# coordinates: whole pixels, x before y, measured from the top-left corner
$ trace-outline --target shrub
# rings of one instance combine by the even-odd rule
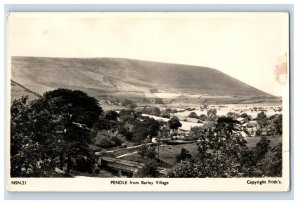
[[[115,144],[115,146],[119,146],[124,142],[118,137],[114,136],[111,138],[111,142],[114,142]]]
[[[144,167],[143,167],[139,170],[138,175],[140,177],[158,177],[159,173],[158,170],[158,166],[155,162],[151,161],[151,162],[146,163]]]
[[[183,161],[189,159],[193,158],[192,157],[192,156],[188,150],[184,148],[182,148],[180,154],[179,153],[176,157],[176,161],[178,162]]]
[[[194,112],[190,112],[189,116],[187,117],[194,118],[198,118],[198,115]]]
[[[104,148],[108,148],[111,147],[111,143],[109,138],[107,137],[102,137],[99,142],[100,147]]]

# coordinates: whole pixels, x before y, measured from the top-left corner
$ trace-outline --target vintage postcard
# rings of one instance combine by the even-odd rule
[[[9,94],[7,112],[9,116],[7,120],[7,190],[12,191],[110,191],[120,192],[157,191],[163,192],[178,191],[239,191],[260,192],[289,191],[290,186],[289,81],[289,14],[285,12],[62,12],[11,12],[7,17],[7,90]]]

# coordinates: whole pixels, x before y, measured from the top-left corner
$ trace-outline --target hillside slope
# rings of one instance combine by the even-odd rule
[[[203,67],[177,64],[155,62],[138,60],[115,58],[88,58],[84,59],[76,58],[53,58],[31,57],[12,57],[12,79],[25,86],[29,89],[37,93],[41,94],[46,91],[61,87],[66,88],[83,90],[96,97],[107,94],[118,96],[149,97],[150,89],[156,89],[160,92],[183,94],[194,94],[216,96],[243,96],[270,97],[270,95],[246,84],[215,69]]]
[[[19,99],[23,96],[28,96],[28,101],[31,101],[36,99],[42,96],[32,91],[20,84],[12,80],[11,81],[11,102],[15,99]]]

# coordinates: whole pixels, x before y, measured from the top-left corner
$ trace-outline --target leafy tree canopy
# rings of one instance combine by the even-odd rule
[[[173,117],[168,121],[168,126],[169,124],[170,129],[176,130],[180,127],[182,126],[182,125],[179,120],[178,117],[175,116]]]
[[[11,157],[12,167],[11,172],[12,176],[24,176],[24,170],[26,176],[36,176],[27,171],[30,169],[34,172],[36,172],[43,167],[44,172],[41,176],[47,176],[44,170],[52,170],[55,168],[62,168],[64,164],[68,164],[68,168],[75,169],[79,171],[91,170],[93,163],[93,154],[87,146],[91,141],[91,135],[90,131],[94,124],[98,119],[103,110],[98,105],[97,100],[78,90],[74,91],[66,89],[57,89],[57,90],[46,92],[43,97],[27,104],[27,98],[25,97],[13,102],[11,108]]]

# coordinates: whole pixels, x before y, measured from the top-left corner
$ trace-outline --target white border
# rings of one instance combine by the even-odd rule
[[[9,155],[10,144],[9,140],[10,128],[7,128],[7,170],[7,185],[9,191],[35,191],[39,192],[43,191],[72,192],[76,191],[81,192],[151,192],[178,192],[182,191],[187,192],[196,191],[217,192],[228,192],[232,191],[239,192],[259,192],[263,191],[270,192],[282,192],[289,191],[290,186],[289,181],[289,117],[287,117],[289,114],[289,80],[284,91],[283,99],[283,135],[282,139],[283,159],[283,170],[281,178],[229,178],[225,179],[221,178],[175,178],[148,179],[126,178],[96,178],[92,177],[78,178],[10,178],[10,153]],[[18,13],[12,12],[8,18],[8,32],[10,23],[9,19],[14,17],[19,18],[23,16],[28,17],[29,16],[39,17],[52,15],[53,17],[58,18],[66,16],[71,17],[92,17],[114,16],[118,17],[135,16],[162,16],[167,18],[177,16],[202,16],[203,12],[152,12],[144,13],[132,12],[95,13],[91,12],[87,13],[80,12],[64,13],[53,13],[49,14],[41,12]],[[8,83],[10,80],[10,62],[11,56],[8,43],[8,54],[7,58],[8,74]],[[26,181],[26,185],[12,185],[13,181]],[[266,183],[261,185],[253,185],[249,183],[253,181],[262,181]],[[154,185],[143,185],[140,181],[151,181]],[[127,184],[112,184],[114,180],[123,181]],[[168,182],[168,185],[156,185],[158,181]],[[7,87],[7,92],[10,97],[10,82]],[[10,120],[8,116],[7,127],[10,127]],[[138,180],[139,185],[130,183]],[[269,181],[275,181],[281,184],[273,184]],[[9,114],[10,108],[7,106],[7,113]],[[220,13],[208,13],[213,15],[217,15]],[[6,42],[10,42],[9,35]]]
[[[300,8],[298,0],[274,0],[262,1],[258,0],[236,1],[216,1],[214,0],[192,1],[174,0],[170,2],[174,4],[201,3],[212,4],[216,3],[227,4],[233,3],[238,4],[268,4],[266,3],[275,4],[294,4],[294,15],[295,19],[294,26],[294,45],[299,45],[299,38],[296,36],[300,36],[299,29],[300,24],[299,20],[300,14]],[[44,1],[39,0],[33,1],[14,1],[4,0],[2,2],[1,13],[3,14],[0,18],[0,24],[2,28],[4,27],[4,4],[17,3],[27,4],[31,3],[46,4],[54,3],[61,4],[66,4],[70,3],[74,4],[79,3],[79,4],[94,3],[103,3],[107,2],[111,4],[114,3],[131,3],[140,4],[146,2],[136,1],[89,1],[91,0],[81,1],[75,0],[71,2],[67,0],[52,1],[48,0]],[[277,194],[257,194],[253,197],[254,194],[247,194],[235,193],[230,199],[266,199],[266,198],[273,199]],[[294,119],[294,123],[295,127],[292,127],[295,134],[293,147],[298,147],[294,144],[299,144],[299,128],[297,128],[297,123],[299,120],[299,109],[297,105],[294,106],[294,112],[290,114]],[[294,68],[293,82],[295,90],[299,87],[299,69]],[[293,191],[295,192],[295,196],[294,201],[290,201],[289,203],[299,203],[299,184],[295,182]],[[44,195],[44,197],[40,197],[39,194],[31,193],[31,199],[53,199],[53,196]],[[141,199],[153,199],[153,197],[142,194],[137,194],[131,198],[133,199],[142,197],[138,195],[144,195]],[[299,95],[294,95],[295,91],[292,92],[294,96],[290,103],[299,104]],[[291,162],[295,168],[294,172],[299,172],[299,161],[296,160]],[[0,129],[4,131],[4,120],[5,122],[4,114],[0,114],[1,121],[0,125]],[[5,70],[1,69],[0,74],[3,78],[0,81],[1,87],[5,87],[4,80],[3,81]],[[224,199],[224,194],[211,194],[210,199],[218,199],[222,196]],[[111,194],[101,194],[103,198],[116,199],[116,197]],[[4,62],[4,41],[1,41],[3,49],[1,49],[1,61]],[[62,194],[56,194],[55,198],[65,199],[65,197],[72,199],[72,195],[61,197]],[[299,67],[299,58],[295,57],[294,62],[294,67]],[[166,3],[169,1],[147,1],[147,3]],[[294,152],[294,155],[299,155],[299,148],[293,148]],[[294,53],[299,53],[299,46],[294,46]],[[294,181],[300,181],[299,180],[299,174],[295,173]],[[186,199],[195,198],[194,194],[189,194],[189,197],[185,196]],[[0,34],[3,40],[5,30],[1,29]],[[169,199],[175,198],[178,194],[168,195]],[[207,194],[201,194],[202,196],[195,199],[200,199],[203,197],[207,199]],[[156,198],[164,199],[165,197],[156,194]],[[1,107],[4,108],[4,100],[0,100]],[[4,89],[1,89],[1,96],[5,96]],[[1,193],[1,197],[4,198],[4,191],[6,194],[5,189]],[[3,177],[1,177],[1,182],[5,187]],[[1,158],[5,158],[2,150],[1,152]],[[22,201],[25,203],[31,203],[34,201]],[[2,164],[1,172],[4,172],[4,167]],[[258,201],[248,201],[252,203],[255,202],[261,203]],[[272,201],[272,203],[283,202],[279,201]],[[49,203],[52,201],[44,201],[43,202]],[[181,194],[183,197],[188,194]],[[91,195],[85,198],[89,199]],[[228,201],[222,201],[228,204]],[[25,199],[25,197],[23,193],[23,199]],[[85,194],[81,194],[83,198]],[[19,195],[18,199],[22,198]],[[4,142],[2,147],[4,149]],[[264,203],[267,201],[260,201]],[[290,200],[293,197],[289,197]],[[98,197],[97,199],[102,199]],[[72,201],[73,203],[77,201]],[[230,201],[231,203],[235,201]],[[146,201],[142,201],[147,203]]]

